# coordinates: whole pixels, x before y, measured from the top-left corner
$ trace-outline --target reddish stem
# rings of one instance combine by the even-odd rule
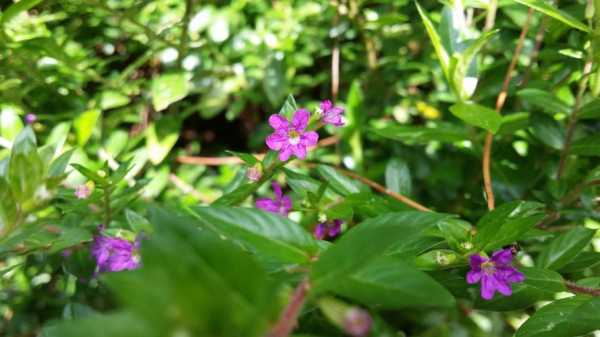
[[[308,277],[306,277],[296,287],[288,305],[282,313],[277,323],[272,328],[270,332],[265,337],[286,337],[293,331],[297,324],[297,319],[303,306],[310,287],[310,283]]]

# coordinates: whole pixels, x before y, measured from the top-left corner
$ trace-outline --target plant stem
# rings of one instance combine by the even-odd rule
[[[496,100],[496,111],[500,114],[503,107],[506,101],[509,87],[513,72],[517,64],[529,26],[533,13],[533,9],[529,8],[527,17],[522,29],[511,61],[505,76],[502,88]],[[482,168],[484,181],[484,187],[487,199],[488,210],[493,210],[495,207],[495,199],[493,191],[491,173],[490,174],[491,153],[493,138],[493,134],[488,132],[485,140],[483,152]]]
[[[104,226],[108,227],[112,218],[112,211],[110,203],[111,186],[105,186],[104,191],[103,189],[104,194],[103,198],[104,202],[104,209],[105,213],[104,222]]]
[[[491,31],[495,25],[495,21],[497,10],[497,0],[490,0],[488,6],[486,17],[485,25],[484,27],[484,31]]]
[[[296,287],[288,305],[281,314],[279,319],[266,336],[269,337],[286,337],[293,331],[297,324],[297,319],[303,306],[310,287],[309,277],[305,277]]]
[[[188,44],[188,28],[194,3],[194,0],[185,0],[185,10],[184,15],[182,21],[183,23],[180,38],[178,50],[178,56],[177,63],[182,67],[182,61],[184,56],[187,52]]]
[[[579,285],[574,282],[567,280],[564,281],[565,285],[569,291],[574,292],[572,293],[577,293],[590,295],[596,297],[600,297],[600,290],[599,288],[595,288],[583,286]]]

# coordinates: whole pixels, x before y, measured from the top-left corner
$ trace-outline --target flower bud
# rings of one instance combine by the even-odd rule
[[[25,115],[25,122],[30,125],[36,122],[37,120],[37,115],[36,115],[32,113],[29,113]]]
[[[346,312],[344,324],[344,330],[352,336],[359,337],[366,336],[369,332],[372,325],[372,319],[370,315],[367,311],[357,307],[353,307]]]
[[[249,168],[247,171],[246,175],[249,180],[253,182],[256,182],[261,179],[262,175],[262,171],[259,165],[255,165],[255,166]]]

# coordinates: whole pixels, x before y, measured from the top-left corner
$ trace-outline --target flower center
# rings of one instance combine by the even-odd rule
[[[496,270],[495,264],[492,261],[488,261],[481,264],[482,269],[485,274],[490,275],[494,274]]]
[[[300,136],[298,132],[294,130],[290,130],[292,131],[289,131],[289,143],[293,145],[296,145],[300,143]]]

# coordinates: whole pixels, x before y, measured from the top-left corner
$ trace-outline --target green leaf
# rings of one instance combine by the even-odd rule
[[[535,106],[541,109],[545,112],[551,114],[563,113],[567,113],[570,111],[570,107],[564,102],[558,98],[554,95],[546,91],[539,89],[533,88],[524,89],[517,92],[517,96],[526,102]]]
[[[559,9],[554,7],[547,2],[543,0],[514,0],[517,2],[532,8],[545,14],[572,27],[585,32],[589,32],[589,28],[583,23],[574,17],[567,13]]]
[[[512,135],[517,131],[528,127],[530,123],[529,122],[530,114],[526,112],[517,112],[509,114],[502,116],[502,122],[498,134],[505,135]]]
[[[450,79],[449,74],[449,64],[450,62],[448,53],[444,47],[442,43],[441,39],[436,29],[431,21],[427,15],[418,2],[415,2],[419,13],[428,34],[430,40],[433,46],[439,60],[442,70],[445,75],[447,79]]]
[[[367,306],[385,309],[397,309],[409,307],[452,307],[455,303],[453,296],[442,286],[424,272],[417,269],[412,265],[398,258],[388,256],[375,259],[355,274],[340,279],[336,287],[331,288],[334,293],[357,301]]]
[[[206,227],[226,237],[251,248],[257,254],[273,258],[284,263],[307,263],[318,251],[317,241],[299,225],[286,218],[256,209],[223,207],[213,206],[209,207],[194,207],[190,209],[191,214],[200,221]]]
[[[493,250],[514,242],[536,225],[545,216],[543,207],[544,205],[536,202],[518,201],[514,201],[502,205],[482,217],[477,224],[477,232],[474,242],[476,249],[483,251]]]
[[[28,10],[43,1],[41,0],[22,0],[12,4],[7,8],[3,12],[0,18],[0,29],[4,29],[4,25],[20,13],[24,11]]]
[[[546,115],[534,114],[531,118],[531,132],[536,138],[544,144],[556,150],[561,150],[564,146],[565,136],[564,127],[551,117]]]
[[[572,143],[570,152],[573,154],[585,156],[600,156],[600,134],[594,134],[596,135],[589,136],[578,140]]]
[[[450,110],[455,116],[469,124],[475,126],[485,129],[495,134],[499,129],[502,122],[502,116],[495,111],[486,107],[473,103],[458,103],[450,107]]]
[[[293,191],[300,195],[306,196],[308,191],[314,194],[317,194],[321,185],[319,181],[307,175],[296,172],[287,168],[283,168],[286,178],[287,183],[291,187]]]
[[[585,251],[580,253],[572,260],[564,266],[560,268],[560,273],[571,273],[583,270],[589,268],[594,268],[600,264],[600,252],[591,252]]]
[[[590,242],[597,231],[581,227],[577,227],[556,237],[550,244],[546,245],[538,257],[537,261],[537,265],[542,268],[557,270],[564,266],[575,258]]]
[[[20,117],[17,113],[17,110],[11,106],[5,107],[4,108],[0,107],[0,136],[12,142],[14,139],[23,128],[23,124]]]
[[[349,196],[347,195],[368,191],[368,189],[365,185],[342,174],[332,167],[324,165],[319,165],[317,168],[318,173],[322,176],[324,180],[328,182],[329,186],[338,193],[343,196]]]
[[[105,110],[121,107],[126,105],[130,103],[130,98],[126,95],[125,95],[118,91],[112,90],[108,90],[101,93],[100,98],[100,104],[99,102],[100,109]]]
[[[182,99],[187,96],[191,86],[187,78],[185,73],[171,73],[169,74],[164,74],[154,78],[152,82],[151,89],[152,103],[155,110],[160,111],[166,109],[169,105]]]
[[[385,175],[386,187],[390,190],[403,195],[410,195],[412,191],[412,187],[411,176],[409,168],[405,161],[395,158],[390,160],[386,166]]]
[[[3,233],[10,231],[16,223],[17,215],[17,206],[14,199],[10,186],[3,177],[0,177],[0,239],[5,234]]]
[[[446,142],[457,142],[470,139],[466,129],[447,123],[439,123],[434,126],[430,127],[398,125],[390,126],[378,129],[372,129],[372,132],[380,136],[394,140],[409,143],[427,143],[433,141]]]
[[[476,309],[500,311],[509,311],[527,308],[542,300],[554,300],[556,293],[566,291],[562,277],[558,273],[548,270],[536,268],[527,268],[523,267],[518,269],[525,275],[525,281],[521,283],[512,283],[513,292],[511,296],[507,297],[497,294],[493,299],[488,301],[481,299],[478,289],[475,295],[477,299],[474,305]],[[472,286],[472,288],[480,288],[478,286]]]
[[[600,298],[591,298],[583,296],[576,296],[555,301],[542,307],[521,326],[516,332],[515,337],[569,337],[585,335],[595,330],[600,329],[600,302]]]
[[[279,112],[280,115],[285,116],[288,118],[291,118],[296,110],[298,110],[298,107],[294,98],[292,94],[288,95],[284,103]]]
[[[318,261],[314,264],[311,275],[315,292],[330,290],[337,287],[337,280],[353,273],[384,253],[389,247],[401,240],[410,240],[415,238],[424,231],[438,222],[448,217],[448,215],[429,212],[408,211],[404,212],[389,213],[376,217],[368,219],[354,226],[322,254]]]
[[[73,124],[77,138],[77,141],[80,146],[82,146],[86,144],[91,136],[101,115],[101,111],[96,109],[92,109],[83,112],[77,116],[74,120]]]
[[[218,206],[233,206],[241,203],[245,200],[261,186],[257,183],[244,183],[232,191],[222,196],[213,202],[213,205]]]
[[[232,155],[237,157],[250,166],[253,166],[260,162],[259,161],[253,154],[233,151],[225,151],[228,153]]]
[[[48,170],[48,177],[58,177],[63,175],[75,150],[76,149],[70,149],[59,156],[59,157],[52,161]]]
[[[179,133],[180,123],[174,118],[168,117],[164,117],[155,123],[151,123],[146,129],[146,148],[150,161],[155,165],[160,164],[169,153],[179,138]]]
[[[463,100],[469,99],[475,91],[478,81],[477,74],[468,74],[469,70],[476,62],[476,57],[481,49],[499,30],[494,30],[483,34],[469,45],[465,50],[453,56],[456,61],[455,62],[451,62],[449,71],[452,77],[452,83],[459,97]]]
[[[578,119],[596,119],[600,118],[600,98],[595,98],[583,106],[582,106],[577,115]]]
[[[44,174],[44,166],[42,160],[37,151],[35,136],[31,128],[25,127],[16,138],[12,149],[8,166],[8,181],[11,186],[13,196],[22,203],[33,198],[36,191],[40,185]]]
[[[286,66],[284,61],[272,55],[269,60],[266,67],[263,82],[263,89],[272,106],[278,106],[284,98],[287,91]]]

